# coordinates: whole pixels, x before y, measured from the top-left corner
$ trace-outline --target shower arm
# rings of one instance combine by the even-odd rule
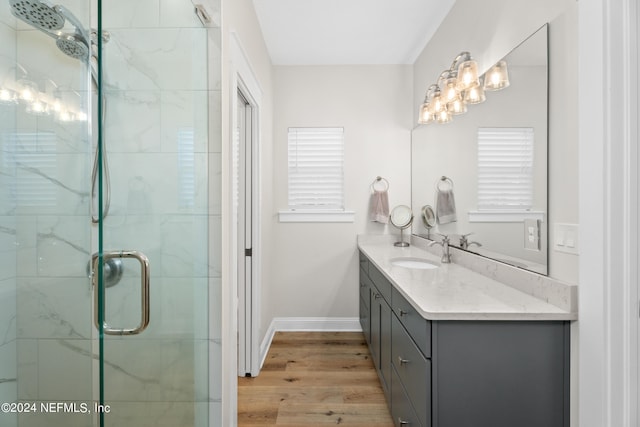
[[[63,16],[66,20],[70,21],[72,25],[76,28],[76,32],[83,36],[88,45],[90,45],[90,35],[78,18],[72,13],[68,9],[61,5],[56,5],[52,7],[57,13]]]

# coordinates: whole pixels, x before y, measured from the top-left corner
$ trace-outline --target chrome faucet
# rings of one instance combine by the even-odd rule
[[[451,263],[451,258],[449,250],[449,242],[450,244],[449,236],[445,235],[439,234],[442,238],[442,242],[436,241],[434,241],[430,242],[428,246],[438,245],[442,245],[443,251],[441,259],[441,263]]]
[[[460,236],[460,240],[459,245],[461,249],[467,249],[469,246],[476,245],[481,248],[482,244],[481,243],[474,241],[469,242],[467,238],[469,236],[473,234],[474,233],[469,233]]]

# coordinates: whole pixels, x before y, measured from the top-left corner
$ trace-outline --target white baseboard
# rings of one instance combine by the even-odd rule
[[[279,317],[273,319],[260,346],[260,367],[262,367],[274,336],[277,331],[314,331],[337,332],[361,332],[362,330],[358,317],[333,317],[329,318],[311,317]]]

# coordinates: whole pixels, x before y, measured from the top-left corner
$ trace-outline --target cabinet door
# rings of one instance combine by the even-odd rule
[[[392,352],[391,335],[391,323],[392,311],[391,309],[384,299],[380,298],[380,354],[380,368],[384,393],[388,401],[390,396],[391,372],[391,356]]]
[[[359,298],[360,302],[359,318],[363,333],[367,343],[370,345],[371,340],[370,333],[370,327],[371,323],[370,316],[370,312],[369,307],[364,303],[363,298]]]
[[[381,310],[380,301],[382,297],[375,287],[371,287],[370,292],[371,297],[370,298],[370,349],[375,367],[379,372],[380,368],[380,356],[381,334]]]

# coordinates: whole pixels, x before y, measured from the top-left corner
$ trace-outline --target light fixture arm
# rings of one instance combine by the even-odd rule
[[[452,63],[450,70],[451,71],[457,74],[457,71],[459,66],[461,62],[468,61],[472,59],[470,52],[464,51],[459,54],[456,57]]]

